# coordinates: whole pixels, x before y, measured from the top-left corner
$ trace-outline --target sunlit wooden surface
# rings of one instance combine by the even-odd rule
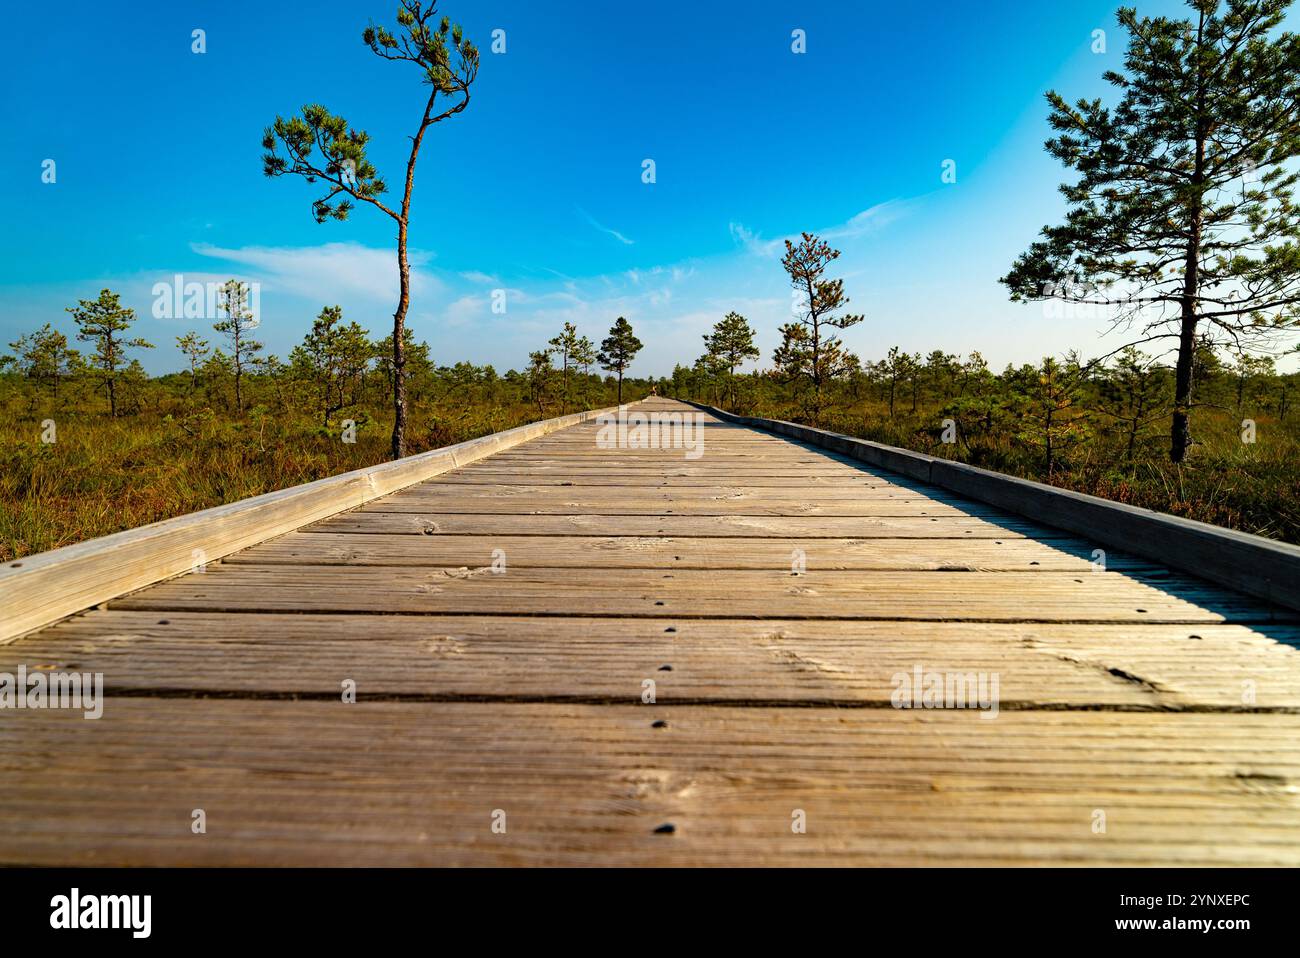
[[[49,864],[468,865],[485,864],[1300,864],[1300,622],[1297,615],[1109,549],[1100,571],[1093,543],[802,445],[705,417],[702,450],[598,448],[595,422],[532,441],[71,618],[0,650],[0,669],[102,671],[109,694],[100,720],[61,710],[0,711],[0,862]],[[900,674],[996,676],[996,708],[895,708]],[[661,398],[636,409],[694,415],[694,409]],[[200,808],[207,831],[191,829]]]

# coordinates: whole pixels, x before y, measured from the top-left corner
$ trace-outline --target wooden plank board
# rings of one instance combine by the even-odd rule
[[[569,569],[507,569],[506,573],[496,575],[490,570],[230,564],[187,575],[113,601],[110,607],[136,610],[398,612],[410,614],[482,614],[809,618],[838,618],[953,621],[1133,621],[1189,623],[1296,621],[1298,616],[1183,577],[1117,573],[1087,574],[875,571],[871,573],[825,572],[680,570],[670,573],[633,569],[579,578]]]
[[[957,712],[702,707],[300,702],[117,699],[107,703],[113,719],[87,723],[71,712],[27,711],[0,725],[0,859],[7,863],[116,865],[854,864],[861,865],[971,864],[1300,865],[1300,827],[1294,783],[1300,775],[1300,716],[1004,712],[994,722]],[[191,834],[192,811],[206,813],[207,834]],[[808,824],[802,835],[790,828],[800,811]],[[1107,816],[1104,834],[1092,829],[1098,810]],[[503,812],[507,831],[492,828]]]
[[[814,487],[818,490],[860,490],[864,495],[880,491],[888,495],[910,496],[912,492],[908,488],[867,478],[848,476],[807,476],[796,481],[788,478],[756,475],[746,477],[742,485],[735,484],[726,477],[673,477],[671,487],[691,491],[703,487],[712,489],[793,490]],[[513,475],[508,471],[488,475],[471,473],[467,470],[458,470],[444,477],[441,484],[448,486],[508,485],[545,486],[571,486],[585,488],[655,488],[670,484],[668,479],[650,479],[618,474],[593,477],[575,472],[570,475],[533,476]],[[931,497],[938,501],[948,501],[949,497],[940,490]]]
[[[86,613],[0,652],[0,672],[60,669],[103,673],[108,693],[156,691],[337,697],[344,679],[352,679],[365,696],[404,696],[421,698],[639,703],[648,678],[653,679],[659,704],[783,702],[806,705],[889,705],[900,674],[938,672],[998,678],[999,709],[1300,709],[1300,625],[1202,625],[1192,626],[869,622],[773,620],[591,619],[482,616],[366,616],[311,614],[243,614],[104,610]]]
[[[955,517],[980,516],[999,519],[1008,514],[990,507],[973,506],[967,509],[927,500],[850,500],[814,501],[807,498],[760,498],[749,496],[697,498],[668,493],[652,493],[633,496],[591,496],[567,491],[549,497],[500,493],[471,496],[459,496],[442,492],[432,495],[424,492],[403,497],[386,497],[382,502],[360,507],[362,511],[431,513],[444,515],[459,514],[478,514],[626,516],[665,515],[702,516],[822,516],[863,517],[922,516]]]
[[[291,533],[223,560],[233,564],[302,564],[467,567],[491,566],[499,549],[510,568],[543,567],[571,568],[748,569],[789,570],[800,561],[809,571],[830,570],[1064,571],[1093,574],[1094,550],[1082,540],[988,539],[781,539],[697,537],[449,535],[417,536],[320,531]],[[1155,564],[1119,553],[1107,553],[1105,567],[1113,571],[1155,571]]]
[[[889,517],[673,516],[530,515],[401,513],[352,511],[303,527],[303,532],[349,532],[424,535],[519,535],[674,536],[748,538],[897,538],[937,539],[962,538],[1000,540],[1027,536],[1044,542],[1075,537],[1021,519],[990,521],[975,517]]]
[[[670,481],[647,482],[635,486],[598,484],[568,485],[553,482],[533,484],[523,480],[499,483],[456,483],[422,484],[385,499],[391,501],[421,501],[434,505],[443,501],[475,501],[499,498],[534,499],[547,502],[588,501],[598,504],[613,502],[636,502],[644,499],[679,498],[683,501],[745,500],[771,505],[790,501],[792,489],[788,487],[751,487],[741,484],[715,484],[681,487]],[[843,485],[836,487],[820,487],[814,490],[798,489],[800,499],[828,504],[866,503],[872,505],[889,503],[942,505],[963,510],[976,510],[980,514],[1008,514],[1003,510],[954,497],[924,495],[898,487],[869,487],[862,485]]]
[[[713,484],[684,487],[665,481],[643,483],[635,486],[598,484],[586,485],[564,485],[557,482],[533,484],[520,480],[507,483],[453,483],[421,484],[384,500],[388,502],[422,502],[435,508],[442,502],[488,501],[499,498],[564,502],[577,500],[595,503],[622,502],[679,497],[684,501],[753,500],[767,505],[789,501],[791,489],[779,487],[754,488],[749,486]],[[982,510],[984,514],[1005,514],[1003,510],[965,501],[956,497],[926,496],[895,487],[875,488],[859,485],[843,485],[836,487],[820,487],[814,491],[800,491],[800,495],[818,503],[935,504],[956,508]]]
[[[491,464],[494,469],[514,469],[525,470],[542,466],[558,466],[567,468],[671,468],[678,465],[720,471],[732,468],[760,469],[766,466],[777,465],[784,469],[798,469],[835,474],[862,473],[855,465],[808,453],[801,455],[774,455],[764,452],[748,454],[711,452],[696,458],[661,450],[635,452],[622,450],[597,451],[590,454],[568,453],[559,450],[549,454],[529,453],[511,456],[505,455]]]
[[[509,476],[513,479],[550,476],[560,472],[580,476],[646,478],[667,475],[677,478],[705,477],[726,481],[729,476],[743,480],[751,476],[785,478],[791,488],[797,488],[806,481],[831,479],[856,480],[873,483],[877,486],[902,485],[833,463],[786,462],[761,456],[750,462],[713,460],[677,462],[656,457],[621,465],[618,460],[581,462],[566,457],[557,459],[493,462],[489,468],[466,473],[471,476]]]
[[[514,458],[504,457],[470,467],[473,473],[568,470],[577,471],[629,473],[635,475],[657,472],[668,472],[688,475],[694,472],[723,473],[783,474],[795,477],[814,475],[869,478],[893,482],[903,478],[880,470],[866,470],[860,464],[812,453],[799,456],[784,456],[775,450],[770,454],[739,458],[718,455],[687,459],[680,450],[660,450],[636,455],[624,450],[610,450],[586,456],[558,453],[551,455],[529,454]]]

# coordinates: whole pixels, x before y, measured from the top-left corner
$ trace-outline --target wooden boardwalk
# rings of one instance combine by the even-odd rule
[[[0,863],[288,865],[687,864],[1300,864],[1300,616],[1113,550],[1099,572],[1092,543],[842,457],[708,417],[698,459],[677,448],[599,449],[595,422],[553,433],[74,616],[0,649],[0,670],[103,672],[109,694],[99,721],[68,710],[0,711]],[[894,708],[902,675],[997,681],[997,698],[978,708]],[[680,403],[651,399],[636,411],[694,412]]]

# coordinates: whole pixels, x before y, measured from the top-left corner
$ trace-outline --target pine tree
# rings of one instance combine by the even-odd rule
[[[959,358],[954,354],[948,354],[941,350],[932,350],[925,360],[925,369],[935,394],[942,400],[949,399],[960,365]]]
[[[720,402],[720,387],[728,370],[724,360],[712,352],[706,352],[695,361],[693,368],[695,381],[698,389],[706,387],[711,391],[711,401],[715,404]]]
[[[804,232],[798,245],[785,240],[786,253],[781,261],[799,300],[797,321],[781,326],[782,342],[773,356],[777,367],[787,380],[806,383],[812,390],[812,415],[815,422],[819,419],[823,403],[822,391],[826,384],[858,368],[858,360],[830,330],[843,330],[862,322],[864,315],[832,315],[850,302],[843,292],[842,279],[825,279],[825,268],[841,254],[813,234]]]
[[[876,376],[886,385],[889,415],[892,420],[895,416],[896,400],[900,383],[907,382],[914,374],[912,356],[894,346],[888,350],[886,358],[875,365]]]
[[[209,342],[198,336],[197,332],[191,331],[176,339],[177,346],[186,357],[190,368],[191,375],[190,392],[193,393],[197,387],[198,369],[210,351]]]
[[[968,450],[972,448],[971,438],[980,437],[987,442],[996,432],[1002,432],[1001,421],[1006,413],[1005,392],[999,379],[989,368],[987,362],[978,351],[970,353],[966,361],[960,364],[958,396],[942,407],[940,415],[953,418],[958,427],[957,438]]]
[[[1273,377],[1276,373],[1276,363],[1272,356],[1257,356],[1241,353],[1237,357],[1234,365],[1231,370],[1235,380],[1234,386],[1236,415],[1242,415],[1248,399],[1252,398],[1249,394],[1251,385],[1256,383],[1262,377]]]
[[[754,342],[755,330],[751,327],[745,317],[733,311],[728,313],[714,327],[711,333],[703,337],[708,354],[716,359],[727,369],[730,400],[734,408],[736,400],[735,371],[745,360],[759,358],[760,352]]]
[[[32,333],[23,335],[9,346],[18,354],[14,357],[5,357],[15,364],[18,370],[37,384],[47,384],[51,390],[51,398],[57,400],[59,383],[80,367],[80,352],[69,348],[66,336],[47,323],[42,328]]]
[[[582,336],[577,339],[570,357],[573,364],[581,370],[583,387],[582,401],[584,406],[590,407],[590,366],[596,362],[596,351],[594,345],[588,337]]]
[[[263,348],[263,344],[250,338],[250,334],[259,326],[259,321],[249,309],[249,286],[232,278],[222,285],[218,293],[218,306],[227,318],[214,323],[213,329],[227,336],[232,348],[230,359],[233,365],[234,386],[237,411],[243,412],[242,380],[246,367],[254,363],[257,355]]]
[[[643,344],[634,334],[632,326],[625,318],[619,316],[610,330],[610,334],[603,341],[597,358],[603,369],[617,373],[618,381],[618,404],[622,406],[622,390],[624,374],[638,352],[643,348]]]
[[[1113,419],[1124,444],[1126,461],[1132,461],[1140,446],[1144,444],[1149,426],[1161,420],[1168,414],[1167,391],[1167,369],[1134,347],[1129,347],[1118,355],[1112,367],[1104,371],[1099,387],[1097,406],[1099,410]]]
[[[152,344],[141,338],[125,339],[121,336],[135,321],[134,309],[121,306],[119,295],[103,288],[97,300],[80,300],[78,306],[66,308],[78,325],[77,340],[94,343],[94,351],[87,363],[105,389],[112,417],[118,416],[117,389],[128,361],[124,350],[131,348],[153,348]]]
[[[322,308],[302,344],[294,348],[290,356],[291,364],[298,374],[311,379],[318,395],[323,427],[328,426],[330,415],[359,403],[365,374],[373,354],[368,332],[354,321],[344,326],[342,320],[342,308],[336,305]]]
[[[688,398],[691,394],[690,389],[692,379],[691,370],[678,363],[674,365],[671,381],[673,398],[681,399],[684,393]]]
[[[219,348],[214,348],[201,366],[201,375],[205,384],[205,395],[210,402],[214,399],[226,410],[231,409],[231,397],[229,387],[234,377],[234,367],[230,358]]]
[[[1141,325],[1141,342],[1171,343],[1177,355],[1169,457],[1181,463],[1192,444],[1190,417],[1194,404],[1195,354],[1201,337],[1240,347],[1260,346],[1300,327],[1300,210],[1291,199],[1300,149],[1300,37],[1278,31],[1291,0],[1189,0],[1190,19],[1140,18],[1132,8],[1120,8],[1117,21],[1130,33],[1124,73],[1107,72],[1105,78],[1121,92],[1113,110],[1097,99],[1069,103],[1055,91],[1047,93],[1055,137],[1046,143],[1047,151],[1079,176],[1061,188],[1070,206],[1063,225],[1049,226],[1002,280],[1015,300],[1053,298],[1113,307],[1119,326]]]
[[[411,327],[404,327],[402,352],[405,359],[405,389],[413,402],[419,402],[431,391],[435,365],[427,341],[416,342]],[[395,383],[393,338],[391,334],[372,344],[372,353],[376,369],[391,396]]]
[[[580,347],[576,328],[572,323],[566,322],[561,333],[548,342],[552,352],[559,355],[561,359],[562,383],[562,396],[561,413],[567,413],[570,396],[570,366],[574,359],[574,354]]]
[[[532,399],[537,405],[539,414],[544,414],[546,403],[549,397],[550,386],[554,371],[552,366],[550,350],[540,350],[529,353],[529,365],[527,373],[529,387]]]
[[[1044,456],[1044,471],[1049,482],[1062,455],[1089,437],[1081,403],[1080,389],[1082,370],[1076,358],[1072,356],[1063,364],[1051,357],[1045,357],[1038,368],[1025,367],[1021,379],[1022,402],[1019,437],[1026,444],[1041,449]]]
[[[304,105],[301,116],[276,119],[263,135],[263,168],[266,176],[300,175],[310,184],[320,180],[329,186],[324,196],[312,202],[312,211],[317,222],[346,220],[353,207],[353,200],[368,203],[396,221],[399,295],[391,338],[394,423],[391,444],[392,459],[406,455],[406,345],[405,320],[410,300],[410,271],[407,246],[415,168],[426,132],[433,125],[464,111],[470,101],[470,87],[479,72],[479,51],[445,15],[435,26],[437,0],[399,0],[396,32],[373,24],[363,29],[362,40],[372,53],[384,60],[411,63],[431,88],[416,132],[411,136],[401,201],[396,210],[379,200],[388,187],[366,155],[369,134],[351,128],[343,117],[335,115],[319,104]],[[438,96],[451,97],[450,105],[438,110]],[[287,157],[278,154],[277,145],[283,145]]]
[[[960,363],[958,371],[958,397],[964,396],[984,382],[992,375],[989,370],[987,362],[978,351],[972,351],[964,362]]]

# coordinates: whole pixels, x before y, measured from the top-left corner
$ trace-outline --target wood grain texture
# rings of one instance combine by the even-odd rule
[[[411,614],[508,614],[702,617],[821,618],[958,621],[1287,622],[1300,620],[1297,614],[1263,605],[1189,578],[1170,574],[1118,573],[1087,574],[875,571],[871,573],[726,570],[618,570],[604,575],[596,568],[579,580],[570,569],[508,569],[499,575],[489,568],[443,569],[228,564],[183,576],[108,603],[109,608],[148,610],[395,612]]]
[[[26,712],[0,726],[0,862],[41,864],[366,865],[973,864],[1300,865],[1300,831],[1294,782],[1300,774],[1300,716],[1042,712],[1002,714],[993,722],[959,712],[626,705],[284,702],[125,699],[111,701],[104,720],[89,723],[70,713]],[[191,812],[200,807],[206,813],[207,834],[190,833]],[[790,828],[798,811],[806,817],[806,834]],[[493,816],[503,813],[507,831],[493,834]],[[1098,810],[1106,815],[1105,833],[1092,831]]]
[[[1017,518],[993,521],[967,516],[926,516],[860,517],[728,515],[718,516],[673,515],[626,516],[487,513],[460,514],[435,512],[399,513],[369,510],[349,512],[303,527],[303,532],[352,532],[423,535],[512,535],[679,536],[781,538],[894,538],[937,539],[963,538],[996,540],[1029,537],[1045,542],[1057,539],[1078,540],[1074,536]]]
[[[987,539],[965,538],[933,539],[802,539],[646,536],[403,535],[318,531],[291,533],[226,559],[229,564],[360,565],[455,567],[477,568],[491,565],[497,550],[504,554],[509,568],[589,568],[790,570],[795,560],[802,560],[809,571],[832,570],[1063,571],[1091,574],[1096,565],[1089,542],[1065,539],[1046,542],[1028,538]],[[1108,553],[1105,566],[1112,571],[1156,571],[1159,566],[1121,553]]]
[[[470,514],[579,515],[694,515],[853,516],[967,517],[1010,518],[1004,511],[981,505],[948,504],[922,498],[821,495],[814,501],[795,499],[775,491],[764,494],[737,491],[721,494],[695,495],[667,486],[642,491],[630,498],[625,490],[606,491],[580,490],[564,487],[548,487],[546,491],[520,486],[473,487],[473,491],[422,488],[405,494],[386,497],[380,505],[360,507],[362,511]]]
[[[1001,709],[1099,708],[1244,710],[1244,682],[1252,682],[1254,709],[1300,709],[1300,625],[1119,625],[938,623],[802,620],[716,620],[471,616],[338,615],[318,614],[103,611],[87,613],[45,631],[39,644],[25,642],[0,651],[0,671],[61,668],[104,673],[109,692],[189,689],[211,694],[279,694],[337,697],[343,680],[351,678],[365,695],[453,699],[638,702],[645,679],[654,679],[660,704],[701,702],[888,706],[898,673],[924,671],[998,674]]]
[[[1100,528],[1080,536],[917,480],[933,464],[909,459],[903,476],[833,445],[830,451],[705,415],[703,455],[685,460],[682,449],[599,449],[597,422],[574,425],[292,530],[193,572],[120,597],[0,648],[0,672],[102,672],[108,697],[100,720],[48,709],[0,712],[0,864],[423,865],[1293,865],[1300,864],[1300,615],[1108,546]],[[997,682],[996,708],[895,709],[900,677],[918,673]],[[639,411],[683,412],[683,404],[652,398]],[[206,811],[208,834],[190,833],[193,809]],[[355,683],[356,703],[342,702],[343,683]],[[507,815],[504,835],[491,830],[496,811]]]

